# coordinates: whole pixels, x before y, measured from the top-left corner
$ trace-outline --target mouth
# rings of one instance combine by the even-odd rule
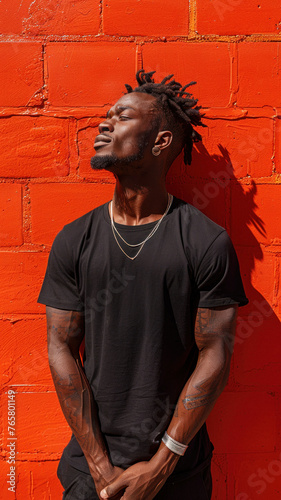
[[[94,145],[94,149],[95,149],[99,148],[108,144],[112,141],[111,137],[108,136],[104,134],[100,134],[95,138]]]

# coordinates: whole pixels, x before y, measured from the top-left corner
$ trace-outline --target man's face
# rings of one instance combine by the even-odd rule
[[[118,173],[127,172],[130,165],[130,173],[132,168],[139,169],[151,162],[151,152],[158,130],[157,126],[159,123],[158,112],[155,106],[156,101],[154,97],[148,94],[142,93],[131,93],[123,96],[117,102],[108,112],[106,120],[99,125],[99,135],[95,138],[94,148],[96,152],[95,156],[91,160],[91,165],[93,169],[106,169]]]

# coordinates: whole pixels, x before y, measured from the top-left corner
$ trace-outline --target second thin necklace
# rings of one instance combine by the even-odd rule
[[[161,218],[158,220],[156,224],[148,235],[142,242],[135,244],[131,244],[126,241],[121,235],[118,231],[115,225],[113,218],[113,201],[111,201],[110,214],[112,232],[116,242],[122,252],[131,260],[133,260],[138,256],[142,249],[144,245],[155,233],[158,229],[162,221],[168,212],[172,204],[173,200],[173,196],[170,194],[168,194],[168,203],[165,211]],[[117,234],[121,240],[129,247],[140,247],[135,256],[132,257],[127,254],[121,246],[117,238]]]

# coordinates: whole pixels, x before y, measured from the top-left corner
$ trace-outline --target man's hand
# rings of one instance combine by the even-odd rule
[[[116,498],[122,498],[122,500],[152,500],[163,486],[174,469],[179,458],[179,456],[171,452],[162,444],[161,445],[158,451],[150,461],[145,461],[134,464],[126,470],[114,481],[100,492],[100,497],[103,499],[108,499],[115,500],[115,495],[122,491],[124,495]]]
[[[108,486],[101,491],[100,496],[103,499],[115,499],[115,495],[121,491],[126,491],[120,498],[127,500],[143,500],[141,499],[149,500],[153,499],[164,483],[167,478],[160,477],[156,475],[155,471],[151,470],[150,462],[142,462],[135,464],[125,471],[114,481]]]
[[[109,466],[106,471],[104,471],[98,475],[97,475],[95,471],[90,470],[92,476],[94,480],[96,489],[98,494],[100,498],[102,498],[100,495],[101,491],[112,483],[117,480],[124,471],[124,469],[114,466]],[[124,490],[122,490],[115,495],[110,497],[113,500],[118,500],[122,497],[123,491]]]

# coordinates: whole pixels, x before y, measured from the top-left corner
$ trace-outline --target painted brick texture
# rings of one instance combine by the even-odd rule
[[[56,233],[67,223],[110,199],[114,188],[114,177],[106,172],[93,172],[89,166],[98,125],[111,105],[125,92],[125,82],[135,86],[135,71],[143,67],[148,71],[156,70],[157,82],[172,72],[180,83],[197,82],[191,89],[203,108],[205,128],[200,130],[204,141],[195,145],[192,165],[185,168],[181,156],[176,160],[167,177],[168,191],[191,203],[228,230],[238,253],[242,275],[250,304],[240,311],[229,383],[208,421],[210,435],[215,447],[213,466],[214,487],[213,500],[276,500],[281,495],[281,431],[280,427],[281,313],[280,287],[281,251],[280,178],[281,129],[280,6],[275,0],[181,0],[177,1],[123,0],[1,0],[0,7],[0,318],[2,344],[1,355],[0,440],[1,500],[58,500],[63,493],[55,472],[62,449],[71,435],[59,406],[48,367],[44,307],[36,303],[51,246]],[[8,491],[7,392],[15,389],[17,418],[16,492]]]
[[[198,33],[202,34],[231,35],[235,35],[239,34],[244,35],[265,33],[280,34],[280,29],[281,16],[279,5],[273,0],[263,0],[259,1],[253,0],[249,0],[245,2],[242,0],[197,0],[198,11],[197,26]]]
[[[43,83],[42,45],[40,43],[28,42],[24,43],[0,42],[0,56],[1,60],[0,75],[0,106],[9,106],[14,107],[23,106],[27,107],[32,104],[32,100],[36,93],[42,89]],[[35,104],[41,104],[39,102]]]

